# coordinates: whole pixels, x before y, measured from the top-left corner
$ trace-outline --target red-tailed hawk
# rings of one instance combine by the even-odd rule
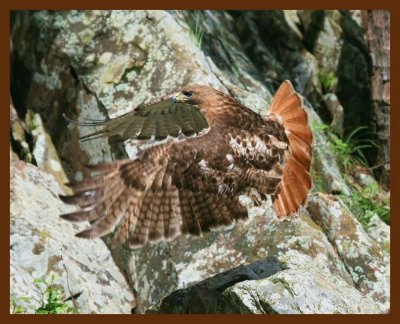
[[[266,116],[261,116],[226,94],[206,86],[196,85],[184,87],[180,92],[158,103],[138,108],[123,116],[103,122],[89,125],[103,125],[103,129],[84,137],[91,138],[98,136],[118,136],[122,140],[130,138],[146,139],[150,138],[163,139],[169,136],[176,137],[180,134],[197,136],[182,139],[170,138],[166,142],[140,151],[135,159],[118,161],[92,166],[99,174],[81,182],[69,184],[76,194],[62,198],[65,202],[79,205],[82,210],[61,216],[70,221],[90,221],[92,226],[76,235],[85,238],[101,237],[114,231],[116,242],[127,243],[133,248],[150,241],[154,242],[173,238],[182,233],[197,235],[219,226],[228,225],[238,220],[247,218],[247,209],[239,202],[239,196],[254,187],[261,195],[272,195],[274,209],[278,218],[289,220],[305,200],[311,185],[310,174],[312,133],[309,129],[307,115],[302,106],[302,98],[293,88],[289,81],[284,81],[278,90]]]

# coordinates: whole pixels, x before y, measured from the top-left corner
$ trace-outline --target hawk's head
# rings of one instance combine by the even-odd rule
[[[206,120],[209,126],[211,126],[221,122],[226,123],[228,119],[227,116],[232,116],[232,112],[239,103],[223,92],[217,90],[207,86],[199,85],[188,85],[183,88],[172,96],[172,101],[176,103],[185,103],[198,108]]]
[[[172,96],[172,102],[187,103],[193,105],[197,105],[202,106],[206,105],[215,100],[215,98],[220,92],[210,87],[201,85],[190,85],[186,86]]]

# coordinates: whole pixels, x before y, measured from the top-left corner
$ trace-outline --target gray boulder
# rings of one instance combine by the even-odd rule
[[[81,240],[73,236],[76,231],[83,228],[84,224],[71,224],[60,219],[58,215],[71,211],[71,207],[67,207],[59,200],[58,195],[63,193],[53,176],[46,174],[35,167],[22,161],[11,163],[10,176],[10,294],[12,298],[20,299],[22,297],[39,298],[40,294],[34,286],[34,279],[41,279],[49,281],[52,275],[56,277],[55,284],[65,292],[65,299],[78,294],[76,301],[79,313],[129,313],[135,302],[132,292],[120,270],[116,267],[109,251],[104,243],[100,240],[91,241]],[[29,313],[40,305],[23,301],[23,305]],[[69,301],[71,308],[73,303]]]
[[[183,288],[241,264],[245,265],[272,255],[284,255],[295,250],[310,256],[315,263],[325,267],[352,286],[352,281],[343,264],[319,226],[313,222],[306,212],[300,217],[294,219],[290,222],[282,222],[277,219],[268,203],[262,206],[250,208],[250,218],[247,222],[236,224],[232,229],[205,234],[201,237],[182,236],[171,242],[166,242],[156,245],[146,245],[142,248],[131,251],[114,253],[119,256],[123,255],[126,259],[120,262],[124,269],[129,264],[129,272],[143,307],[148,306],[177,289]]]
[[[310,257],[301,253],[292,251],[283,257],[271,257],[256,262],[247,266],[242,266],[214,276],[188,288],[176,291],[148,309],[146,313],[230,313],[253,314],[372,314],[380,313],[379,305],[371,299],[365,296],[338,276],[332,275],[328,269],[316,265]]]
[[[307,207],[313,220],[322,227],[327,237],[335,249],[351,275],[355,285],[361,292],[379,302],[379,305],[382,311],[388,311],[390,304],[390,255],[386,253],[382,245],[365,232],[362,226],[338,197],[318,193],[311,196]]]

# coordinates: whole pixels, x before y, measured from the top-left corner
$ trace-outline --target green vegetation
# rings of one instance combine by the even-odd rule
[[[194,19],[191,15],[187,22],[187,23],[189,27],[189,36],[196,45],[197,47],[201,48],[204,31],[203,27],[202,27],[200,22],[201,16],[200,12],[196,12],[195,17]]]
[[[386,224],[390,224],[390,208],[387,202],[381,201],[379,197],[379,188],[375,185],[371,185],[359,191],[353,190],[352,196],[342,196],[342,199],[357,218],[363,226],[363,227],[367,229],[369,225],[371,217],[376,213]]]
[[[356,165],[360,165],[369,168],[367,160],[363,152],[363,150],[376,147],[376,143],[373,140],[362,137],[362,131],[368,128],[365,126],[358,127],[343,139],[339,137],[333,127],[323,124],[315,124],[313,128],[316,131],[324,132],[329,140],[329,147],[336,157],[342,172],[347,173],[349,172],[350,168]]]
[[[320,81],[323,88],[323,90],[325,93],[330,92],[332,92],[335,88],[338,82],[338,80],[334,73],[332,72],[327,72],[319,71],[318,74],[319,81]]]
[[[32,298],[28,297],[11,297],[11,298],[12,314],[25,314],[27,311],[24,306],[22,306],[21,302],[31,302],[32,300]]]
[[[73,313],[75,314],[79,313],[77,309],[69,306],[63,299],[62,296],[65,296],[64,290],[58,287],[54,284],[55,279],[55,275],[52,275],[49,282],[39,278],[34,279],[33,283],[40,296],[40,299],[35,298],[31,297],[11,297],[11,301],[12,311],[13,314],[24,314],[29,311],[22,305],[23,302],[28,303],[33,303],[40,306],[36,308],[31,306],[34,310],[35,314],[69,314]]]
[[[359,135],[361,131],[366,129],[368,127],[362,126],[364,127],[359,127],[354,130],[348,135],[343,140],[339,138],[331,138],[332,141],[331,148],[337,156],[339,160],[339,163],[344,171],[347,172],[351,166],[358,164],[363,166],[368,167],[368,162],[363,152],[363,150],[372,148],[377,146],[373,140],[365,138],[360,138]]]
[[[327,132],[331,130],[332,129],[331,126],[328,125],[323,123],[318,123],[314,121],[313,120],[312,126],[312,130],[315,132],[323,132],[327,131]]]
[[[385,223],[390,224],[390,211],[389,202],[382,200],[380,192],[382,192],[377,183],[372,184],[364,188],[360,188],[360,186],[355,184],[354,179],[350,176],[354,171],[355,167],[361,166],[371,170],[363,151],[377,146],[371,139],[363,138],[365,127],[359,127],[354,130],[344,138],[340,138],[331,126],[324,124],[313,123],[313,128],[314,132],[324,132],[329,142],[329,148],[336,157],[340,168],[348,185],[353,193],[349,196],[342,195],[341,197],[363,226],[364,228],[368,228],[371,217],[376,213]],[[324,191],[323,184],[323,175],[318,174],[314,171],[312,174],[314,185],[314,191]]]
[[[311,191],[312,192],[314,193],[319,192],[324,192],[325,190],[324,186],[323,175],[319,172],[316,171],[315,168],[311,168],[310,173],[312,179],[313,185]]]

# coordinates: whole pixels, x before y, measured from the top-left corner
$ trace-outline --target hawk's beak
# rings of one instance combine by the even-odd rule
[[[186,98],[185,98],[181,92],[178,92],[174,94],[171,99],[172,99],[172,102],[175,103],[184,102]]]

